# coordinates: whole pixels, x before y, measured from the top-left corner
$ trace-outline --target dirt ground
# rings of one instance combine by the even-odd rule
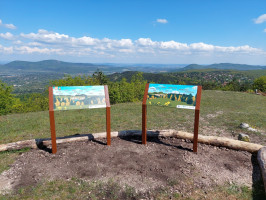
[[[112,146],[105,146],[105,140],[69,143],[58,145],[58,152],[54,155],[44,150],[38,149],[24,153],[12,164],[11,168],[0,175],[0,190],[9,189],[16,189],[22,186],[34,185],[43,181],[48,180],[62,179],[68,180],[74,177],[90,181],[97,180],[107,181],[111,179],[118,182],[122,185],[126,184],[135,188],[137,191],[144,192],[160,187],[164,187],[171,186],[173,191],[189,194],[191,190],[198,189],[207,190],[213,186],[220,185],[227,183],[233,183],[250,186],[261,178],[259,167],[257,161],[256,156],[247,152],[231,150],[224,148],[220,148],[208,145],[199,144],[198,150],[198,154],[192,153],[192,143],[187,141],[175,138],[153,138],[149,139],[147,145],[142,145],[140,137],[128,137],[126,138],[112,138]]]

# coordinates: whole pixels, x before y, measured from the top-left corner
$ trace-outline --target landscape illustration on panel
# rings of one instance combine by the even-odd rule
[[[196,103],[197,90],[197,86],[189,85],[180,85],[160,84],[150,84],[149,87],[147,98],[147,105],[152,105],[163,106],[179,108],[191,109],[195,109]]]
[[[102,108],[106,107],[105,96],[104,86],[63,86],[61,87],[53,87],[53,100],[54,110],[65,110],[76,109],[97,108]]]

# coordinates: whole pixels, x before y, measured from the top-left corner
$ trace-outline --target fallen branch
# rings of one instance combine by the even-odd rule
[[[223,137],[211,136],[205,136],[199,135],[198,140],[199,143],[202,143],[222,147],[226,147],[232,149],[246,151],[253,153],[258,151],[263,145],[246,142],[236,140]],[[40,145],[48,146],[52,144],[50,139],[42,139],[44,140],[38,139],[40,140],[33,140],[21,141],[13,143],[5,144],[0,145],[0,151],[12,150],[26,148],[24,147],[36,148]],[[187,139],[193,142],[193,134],[181,131],[178,131],[170,129],[170,130],[151,131],[147,131],[147,137],[176,137],[182,139]],[[94,139],[106,138],[106,133],[105,132],[101,133],[89,134],[84,135],[80,135],[70,136],[62,138],[57,138],[57,144],[73,142],[80,141],[86,141]],[[141,130],[126,130],[128,131],[111,132],[111,137],[116,137],[137,136],[141,136]]]
[[[29,140],[14,142],[15,143],[1,144],[0,147],[0,152],[2,151],[13,150],[17,150],[25,148],[37,148],[36,140],[32,139],[34,140]]]
[[[257,158],[260,168],[264,184],[264,188],[266,193],[266,147],[264,147],[260,149],[258,153]]]

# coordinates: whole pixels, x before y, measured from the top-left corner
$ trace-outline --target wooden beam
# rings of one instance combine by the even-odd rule
[[[147,142],[147,106],[146,104],[148,92],[149,87],[149,83],[146,83],[146,85],[143,99],[142,106],[142,144],[146,144]]]
[[[111,113],[110,109],[111,111],[109,96],[108,87],[106,84],[104,87],[105,93],[106,109],[106,131],[107,145],[111,145]]]
[[[198,86],[197,89],[197,95],[195,111],[194,129],[193,148],[193,152],[197,153],[198,139],[199,122],[200,105],[201,97],[202,86]]]
[[[52,153],[55,154],[57,152],[56,137],[55,122],[54,113],[53,96],[53,87],[49,87],[49,110],[50,126],[51,133],[52,147]]]

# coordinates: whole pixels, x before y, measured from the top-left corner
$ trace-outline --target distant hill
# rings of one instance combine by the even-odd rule
[[[266,69],[266,66],[252,65],[240,64],[224,63],[221,63],[217,64],[205,65],[191,64],[181,69],[180,71],[192,70],[207,69],[213,69],[230,70],[242,70],[240,71],[247,70],[257,70]]]
[[[71,74],[82,73],[90,73],[94,72],[98,69],[99,69],[108,73],[115,71],[121,71],[120,68],[101,65],[97,65],[89,63],[74,63],[66,62],[55,60],[46,60],[37,62],[19,61],[14,61],[1,66],[0,65],[1,72],[11,72],[15,73],[24,72],[22,73],[31,72],[48,72],[67,73]]]
[[[175,74],[173,73],[143,73],[143,78],[149,82],[164,83],[168,83],[172,82],[176,80],[176,76],[172,74]],[[110,81],[120,81],[124,78],[128,81],[130,82],[132,77],[139,72],[135,71],[126,71],[128,72],[119,73],[115,73],[107,76]]]
[[[211,82],[216,82],[221,84],[225,82],[229,82],[235,79],[240,80],[244,82],[252,82],[254,79],[264,75],[266,75],[266,69],[262,70],[248,70],[244,71],[236,70],[231,70],[211,69],[199,69],[195,70],[191,70],[175,72],[159,73],[143,73],[143,78],[149,82],[164,83],[164,84],[171,83],[179,83],[183,81],[189,84],[197,84],[210,81]],[[133,76],[139,72],[136,71],[129,71],[121,73],[114,73],[107,76],[110,81],[120,81],[124,78],[130,82]]]
[[[14,61],[6,64],[0,65],[0,72],[5,73],[16,73],[49,72],[63,73],[72,74],[78,74],[82,73],[87,74],[91,74],[98,69],[102,71],[106,74],[111,74],[116,72],[133,71],[151,72],[154,73],[174,71],[181,68],[186,65],[172,64],[108,64],[110,63],[104,64],[80,63],[76,63],[66,62],[55,60],[45,60],[37,62],[19,61]]]
[[[191,70],[214,69],[223,70],[257,70],[266,69],[266,66],[250,65],[240,64],[224,63],[208,65],[201,65],[193,64],[186,66],[182,64],[114,64],[106,63],[108,64],[76,63],[66,62],[55,60],[44,60],[36,62],[20,61],[15,61],[5,64],[0,65],[0,73],[10,73],[14,74],[21,73],[43,72],[54,73],[80,74],[91,74],[99,69],[106,74],[112,74],[117,72],[134,71],[139,71],[149,73],[176,72],[179,72]]]

